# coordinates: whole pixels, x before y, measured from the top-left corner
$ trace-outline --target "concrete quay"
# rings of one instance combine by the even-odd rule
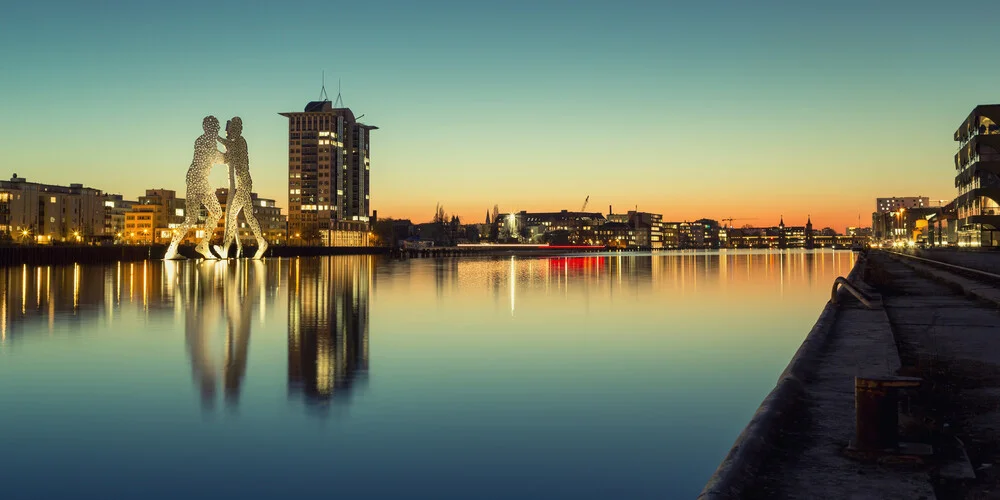
[[[1000,374],[1000,295],[996,281],[900,255],[874,250],[860,260],[847,278],[871,299],[871,309],[841,288],[834,302],[828,303],[811,332],[699,497],[703,499],[760,498],[935,499],[1000,498]],[[894,376],[920,377],[920,388],[902,391],[898,420],[899,442],[919,444],[890,451],[861,453],[849,446],[855,437],[855,377],[889,377]],[[973,259],[995,260],[984,265],[1000,264],[1000,255],[981,254]],[[934,450],[930,455],[915,450]]]

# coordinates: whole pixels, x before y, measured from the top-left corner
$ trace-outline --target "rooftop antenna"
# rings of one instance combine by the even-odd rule
[[[319,99],[319,101],[329,101],[329,99],[327,93],[325,89],[325,71],[323,71],[322,74],[322,84],[321,91]]]
[[[334,103],[334,108],[343,108],[344,106],[341,96],[341,81],[338,77],[338,93]]]

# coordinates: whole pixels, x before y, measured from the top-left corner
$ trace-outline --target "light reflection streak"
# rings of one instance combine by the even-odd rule
[[[784,298],[784,256],[785,252],[780,250],[779,257],[779,296]]]
[[[22,315],[26,313],[27,287],[27,278],[28,272],[26,263],[22,268],[22,290],[21,294],[22,298],[22,304],[21,311]]]
[[[515,306],[515,293],[516,283],[515,260],[513,256],[511,256],[510,261],[510,272],[509,276],[510,296],[510,300],[511,316],[514,316]]]
[[[148,279],[148,261],[143,261],[142,289],[143,297],[142,295],[143,310],[148,312],[148,294],[149,290]]]
[[[7,336],[7,298],[6,287],[5,287],[2,294],[2,299],[0,299],[0,343],[5,343]]]
[[[80,277],[80,268],[79,264],[74,264],[73,273],[73,307],[75,312],[79,306],[79,299]]]

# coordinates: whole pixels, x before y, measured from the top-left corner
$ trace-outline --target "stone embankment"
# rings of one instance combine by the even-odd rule
[[[858,498],[903,499],[1000,498],[1000,391],[1000,294],[996,282],[986,276],[886,252],[873,252],[860,260],[848,277],[870,300],[870,309],[841,287],[834,300],[827,304],[812,331],[700,495],[701,499],[758,498]],[[894,379],[900,376],[919,378],[919,388],[901,390],[898,412],[898,448],[863,452],[851,446],[856,437],[855,377]],[[960,254],[948,260],[988,268],[1000,264],[1000,254]]]

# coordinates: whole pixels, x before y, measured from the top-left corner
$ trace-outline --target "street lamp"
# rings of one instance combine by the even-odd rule
[[[905,208],[900,208],[900,211],[898,212],[900,220],[900,233],[904,241],[908,239],[906,233],[906,227],[904,215],[905,213]]]

